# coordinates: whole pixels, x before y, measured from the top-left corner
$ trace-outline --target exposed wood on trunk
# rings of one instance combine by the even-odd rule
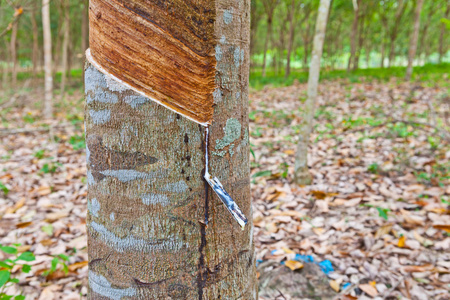
[[[44,114],[45,118],[51,118],[53,109],[52,106],[53,81],[52,68],[52,41],[51,37],[50,16],[50,0],[42,0],[42,17],[43,35],[44,61],[45,83],[44,110]]]
[[[161,104],[194,120],[199,123],[210,123],[212,119],[214,101],[213,97],[216,59],[224,54],[218,51],[214,54],[214,47],[209,41],[214,37],[214,25],[215,19],[214,2],[203,0],[194,5],[183,1],[176,1],[172,3],[138,0],[133,1],[94,0],[90,1],[90,47],[93,58],[108,72]],[[229,12],[229,18],[233,18],[233,12]]]
[[[147,31],[148,36],[139,42],[148,49],[178,45],[160,54],[160,60],[167,60],[174,54],[169,51],[187,51],[184,58],[190,63],[190,58],[197,56],[199,61],[215,58],[204,74],[214,73],[213,90],[207,95],[203,85],[193,85],[191,93],[204,93],[208,97],[214,97],[213,123],[209,126],[209,147],[205,150],[207,137],[205,128],[139,94],[88,63],[85,70],[86,98],[86,135],[88,170],[88,199],[89,299],[121,298],[134,299],[257,299],[249,174],[248,110],[249,32],[250,1],[231,2],[223,0],[205,1],[195,6],[184,7],[185,1],[174,1],[175,7],[156,6],[157,1],[143,1],[138,11],[144,12],[150,22],[159,24],[160,35]],[[209,155],[209,172],[218,178],[250,221],[243,232],[204,180],[206,150]],[[121,19],[120,13],[101,10],[101,19],[109,20],[116,19],[117,28],[127,28],[126,22],[132,24],[141,18],[133,14],[134,21]],[[184,80],[184,76],[172,77],[152,67],[153,74],[165,76],[167,86],[174,86]],[[187,34],[191,30],[199,30],[201,23],[214,19],[201,36]],[[99,10],[91,6],[91,24],[97,22]],[[120,40],[120,47],[133,46],[135,40]],[[96,29],[94,24],[90,44],[95,45]],[[133,66],[134,58],[127,57],[123,64]],[[186,14],[197,17],[195,24],[185,18]],[[106,45],[97,44],[97,51],[104,52]]]
[[[416,53],[418,39],[420,26],[420,17],[424,0],[417,0],[415,13],[414,28],[411,34],[409,50],[408,61],[405,78],[406,80],[410,80],[412,75],[413,65],[414,60]]]
[[[309,184],[313,181],[308,170],[307,158],[309,141],[312,128],[315,105],[317,101],[317,95],[320,71],[320,63],[325,35],[327,22],[327,17],[330,5],[330,0],[321,0],[318,11],[311,61],[309,71],[307,97],[307,99],[302,107],[302,119],[297,147],[295,164],[294,169],[294,181],[298,184],[304,185]]]

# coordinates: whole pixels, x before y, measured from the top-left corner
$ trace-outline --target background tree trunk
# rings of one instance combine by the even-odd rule
[[[445,40],[446,24],[442,23],[440,26],[439,46],[439,63],[443,62],[442,61],[443,56],[445,55],[448,50],[445,45]],[[447,0],[447,3],[444,18],[447,19],[449,18],[450,12],[450,0]]]
[[[89,48],[89,25],[88,14],[89,0],[84,0],[83,3],[82,19],[81,28],[81,36],[82,34],[81,41],[81,50],[84,55],[85,51]]]
[[[358,34],[358,29],[359,9],[358,2],[357,0],[353,0],[354,15],[351,34],[350,38],[351,40],[351,49],[350,56],[348,60],[347,69],[349,72],[352,68],[352,64],[354,61],[354,59],[356,51],[357,40]]]
[[[34,2],[33,6],[31,10],[31,15],[30,17],[32,26],[33,38],[32,58],[33,70],[33,77],[35,77],[36,76],[39,58],[39,34],[37,22],[36,20],[37,2]]]
[[[285,74],[285,78],[288,78],[290,74],[290,64],[291,60],[292,50],[294,44],[295,32],[294,18],[296,9],[295,2],[295,0],[291,0],[291,5],[289,13],[288,11],[289,17],[289,36],[287,54],[287,58]]]
[[[11,87],[14,88],[17,86],[17,39],[18,25],[18,21],[13,23],[11,32],[10,49],[10,55],[12,67],[11,78]]]
[[[401,20],[406,10],[407,3],[403,0],[399,0],[392,28],[391,27],[390,38],[390,47],[389,56],[388,67],[391,67],[394,61],[395,57],[395,43],[397,38]]]
[[[62,62],[61,60],[62,66],[61,80],[60,89],[60,97],[61,101],[64,97],[64,94],[67,76],[68,66],[69,55],[70,27],[70,17],[69,13],[70,7],[70,2],[67,0],[65,0],[63,4],[64,16],[64,32],[62,52]]]
[[[415,14],[414,28],[411,35],[408,59],[408,65],[406,71],[405,79],[409,81],[411,79],[413,67],[413,64],[416,52],[420,26],[420,17],[424,0],[417,0]]]
[[[309,141],[312,128],[313,119],[317,97],[317,93],[320,73],[320,62],[322,54],[323,45],[326,29],[328,12],[330,4],[330,0],[321,0],[317,17],[315,34],[313,44],[313,48],[311,61],[309,71],[307,98],[303,106],[302,119],[296,155],[294,174],[295,178],[294,179],[295,183],[302,185],[310,184],[312,181],[311,175],[308,170],[307,158]]]
[[[86,136],[88,171],[88,203],[89,299],[121,298],[134,299],[257,299],[249,173],[248,112],[249,36],[250,1],[204,0],[198,3],[198,8],[186,7],[183,0],[177,0],[160,25],[167,25],[172,16],[196,16],[205,24],[212,24],[211,34],[205,43],[216,63],[210,65],[215,88],[210,96],[214,98],[214,122],[209,126],[209,130],[133,91],[88,63],[85,71],[86,105]],[[207,164],[211,175],[216,175],[250,221],[244,230],[241,229],[203,179]],[[98,40],[95,24],[99,12],[96,1],[92,0],[90,13],[91,31],[91,51]],[[174,31],[183,30],[190,21],[179,17],[177,27],[170,27],[154,39],[174,37]],[[145,13],[159,10],[158,2],[146,0],[139,8]],[[102,10],[102,19],[115,17]],[[155,40],[150,38],[142,44],[152,44]],[[168,48],[164,55],[170,57],[172,49]],[[88,55],[91,63],[96,57]],[[196,21],[194,31],[199,26]]]
[[[42,17],[43,35],[44,61],[45,83],[44,110],[44,116],[48,119],[52,117],[52,94],[53,90],[52,63],[52,42],[51,38],[50,15],[50,0],[43,0],[42,5]]]
[[[267,59],[267,54],[269,41],[272,34],[272,17],[268,17],[267,22],[267,33],[265,38],[263,54],[262,76],[263,77],[267,76],[266,75]]]

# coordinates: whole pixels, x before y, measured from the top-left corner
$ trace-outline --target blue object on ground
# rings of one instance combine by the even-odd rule
[[[332,265],[331,261],[327,260],[325,260],[317,264],[321,267],[321,268],[323,272],[327,275],[331,272],[334,272],[334,269]]]
[[[314,263],[314,258],[310,255],[304,255],[296,254],[295,256],[295,260],[300,261],[302,261],[308,263]]]

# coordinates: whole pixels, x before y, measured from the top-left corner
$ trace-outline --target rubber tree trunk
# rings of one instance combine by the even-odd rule
[[[44,109],[44,118],[51,119],[53,110],[52,103],[53,86],[52,67],[52,41],[51,37],[50,16],[50,0],[43,0],[42,5],[42,17],[43,31],[44,65],[45,78],[45,82]]]
[[[309,141],[312,130],[313,117],[317,100],[317,95],[320,71],[320,64],[325,34],[326,33],[327,17],[330,5],[330,0],[321,0],[318,11],[311,61],[309,71],[307,98],[303,106],[302,119],[298,143],[297,147],[294,171],[294,182],[300,185],[309,185],[312,181],[312,177],[308,170],[307,158]]]
[[[263,54],[263,60],[262,73],[262,77],[265,77],[266,75],[267,61],[267,55],[269,40],[271,39],[272,33],[272,24],[273,24],[272,20],[272,16],[268,16],[267,21],[267,32],[265,38]]]
[[[295,32],[294,24],[295,8],[295,0],[291,0],[291,5],[289,15],[289,36],[287,54],[287,59],[285,73],[285,78],[288,78],[291,70],[290,65],[291,60],[292,50],[294,44]]]
[[[63,46],[62,49],[62,68],[60,88],[60,100],[64,99],[65,88],[67,77],[67,73],[68,69],[69,55],[70,28],[70,17],[69,12],[70,8],[70,4],[68,0],[65,0],[63,4],[64,20]]]
[[[18,21],[13,23],[11,33],[10,47],[11,59],[12,68],[11,77],[11,85],[13,88],[16,87],[17,83],[17,41],[18,25]]]
[[[439,63],[441,63],[444,56],[448,50],[445,44],[445,34],[447,30],[446,28],[446,24],[442,22],[442,23],[440,26],[439,46],[439,58],[438,56]],[[447,3],[444,18],[447,19],[449,18],[450,12],[450,1],[447,0]]]
[[[409,52],[408,59],[408,63],[406,71],[405,80],[409,81],[411,79],[413,67],[413,64],[416,52],[420,26],[420,18],[421,12],[423,5],[424,0],[417,0],[415,12],[415,18],[413,31],[410,38]]]
[[[347,68],[347,72],[354,68],[352,68],[352,62],[354,65],[354,60],[356,52],[357,41],[358,35],[359,11],[358,2],[357,0],[353,0],[354,16],[352,25],[351,38],[351,49],[350,56],[348,60]]]
[[[36,76],[39,58],[39,32],[37,23],[36,18],[36,10],[38,9],[37,2],[34,2],[33,6],[31,10],[31,14],[30,18],[32,26],[33,38],[32,58],[33,70],[33,77],[35,77]]]
[[[83,53],[87,50],[89,43],[89,29],[88,12],[89,2],[88,0],[84,0],[83,2],[81,30],[81,49]]]
[[[88,61],[85,68],[86,112],[86,147],[88,170],[88,203],[89,299],[257,299],[257,293],[249,178],[248,99],[250,1],[202,0],[194,7],[182,0],[172,1],[173,6],[166,6],[155,0],[136,1],[127,11],[115,1],[90,0],[90,49],[87,54]],[[187,115],[174,108],[175,104],[192,103],[195,99],[162,98],[154,95],[169,95],[172,89],[178,89],[187,95],[194,94],[205,95],[214,111],[208,129],[194,121],[201,118],[196,114]],[[248,219],[248,223],[242,231],[217,196],[211,190],[203,178],[207,165],[211,174],[218,177],[227,192],[231,195]],[[193,61],[197,63],[204,60],[212,61],[197,73],[195,68],[186,68]],[[128,42],[109,44],[103,41],[121,39],[120,33],[137,43]],[[147,56],[127,56],[128,51],[152,53]],[[146,79],[146,91],[136,88],[138,81]],[[131,77],[140,71],[148,72],[148,78]],[[140,70],[139,65],[147,62],[154,61],[148,69]],[[186,82],[196,79],[198,84],[186,86]],[[203,83],[210,80],[209,89],[202,89]],[[153,84],[161,78],[167,86]],[[113,69],[123,65],[124,71]],[[108,24],[118,27],[112,31]],[[113,58],[115,64],[107,64]]]
[[[407,2],[402,0],[399,0],[398,3],[392,28],[391,27],[390,38],[390,45],[389,56],[388,67],[390,67],[393,65],[395,57],[395,43],[397,39],[400,27],[401,21],[405,11],[406,11]]]

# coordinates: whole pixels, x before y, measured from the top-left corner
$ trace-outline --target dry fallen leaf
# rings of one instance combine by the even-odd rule
[[[286,266],[293,271],[298,270],[303,268],[304,266],[301,262],[294,260],[289,260],[285,261],[285,266]]]
[[[340,285],[337,281],[333,280],[330,280],[329,283],[331,287],[334,291],[339,292],[340,290]]]
[[[448,233],[450,233],[450,225],[433,225],[434,228],[446,231]]]
[[[68,266],[69,271],[73,272],[87,265],[88,265],[88,261],[80,261],[82,262],[77,262]]]
[[[376,240],[377,239],[384,235],[388,234],[391,230],[393,225],[391,224],[388,224],[384,225],[379,228],[378,229],[375,235]]]
[[[361,284],[360,283],[359,288],[367,294],[372,297],[376,297],[378,294],[378,293],[377,289],[373,286],[369,284]]]

